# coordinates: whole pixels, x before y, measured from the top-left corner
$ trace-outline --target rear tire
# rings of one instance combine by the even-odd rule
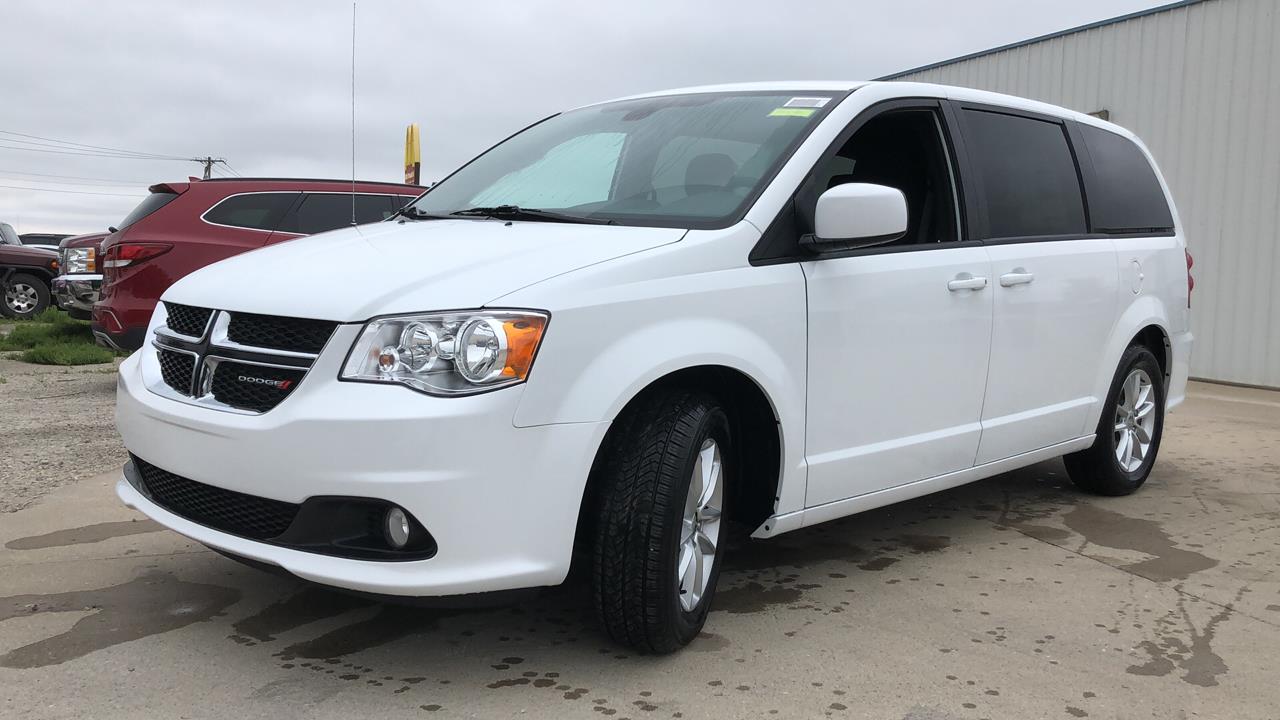
[[[49,307],[51,298],[49,286],[40,278],[26,273],[18,273],[11,276],[3,289],[2,297],[0,297],[0,313],[15,319],[28,319],[34,317]]]
[[[721,567],[726,535],[725,504],[736,471],[727,415],[713,397],[692,390],[670,390],[653,395],[619,419],[593,481],[599,489],[592,565],[594,602],[600,623],[612,640],[646,653],[670,653],[694,640],[706,621]]]
[[[1146,481],[1156,460],[1162,435],[1165,405],[1164,375],[1154,355],[1144,346],[1131,346],[1124,353],[1102,411],[1093,447],[1063,457],[1069,477],[1078,488],[1098,495],[1121,496],[1134,492]]]

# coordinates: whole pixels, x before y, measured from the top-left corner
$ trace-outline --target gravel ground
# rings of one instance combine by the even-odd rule
[[[30,505],[43,495],[59,487],[122,465],[127,457],[114,427],[113,414],[117,363],[69,367],[35,365],[16,361],[14,353],[0,353],[0,513],[12,513]],[[10,329],[0,325],[0,334]]]

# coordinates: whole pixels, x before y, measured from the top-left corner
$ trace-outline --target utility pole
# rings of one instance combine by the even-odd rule
[[[210,156],[207,156],[203,158],[192,158],[192,161],[204,164],[203,179],[207,180],[211,179],[211,170],[213,165],[219,163],[226,165],[226,161],[221,158],[214,158]]]

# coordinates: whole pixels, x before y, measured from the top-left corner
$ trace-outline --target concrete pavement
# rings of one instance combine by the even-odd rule
[[[1131,498],[1096,498],[1075,492],[1057,461],[764,542],[743,541],[730,558],[705,635],[681,654],[643,658],[608,643],[594,627],[582,585],[558,588],[519,606],[465,611],[383,605],[242,567],[122,508],[113,495],[114,471],[62,488],[21,512],[0,515],[0,718],[343,718],[462,717],[633,718],[838,717],[913,718],[1280,718],[1280,576],[1280,393],[1195,384],[1189,403],[1169,417],[1160,458],[1149,484]]]

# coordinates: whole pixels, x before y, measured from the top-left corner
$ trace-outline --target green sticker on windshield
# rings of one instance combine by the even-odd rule
[[[769,113],[769,117],[810,117],[816,110],[812,108],[783,107],[775,109]]]

